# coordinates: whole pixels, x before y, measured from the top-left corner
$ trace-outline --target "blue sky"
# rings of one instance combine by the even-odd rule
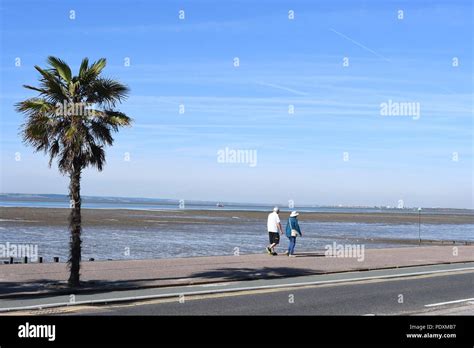
[[[131,88],[130,98],[119,108],[134,118],[134,126],[116,135],[115,145],[107,150],[107,165],[103,172],[88,170],[83,177],[82,193],[88,195],[100,195],[279,203],[294,200],[295,204],[396,205],[400,199],[408,206],[473,208],[473,57],[472,52],[473,10],[471,1],[193,1],[23,1],[3,0],[1,4],[1,161],[1,192],[42,193],[67,193],[67,179],[48,167],[46,157],[24,146],[17,134],[23,117],[15,112],[12,104],[35,94],[22,88],[21,84],[35,84],[38,77],[33,65],[45,66],[46,56],[53,55],[66,60],[76,72],[83,57],[109,59],[104,75],[119,79]],[[255,168],[243,163],[218,163],[217,151],[225,148],[256,151],[258,161]],[[388,101],[420,103],[420,117],[380,115],[380,104]],[[179,10],[185,10],[185,20],[179,20]],[[240,67],[234,67],[234,57],[239,57]],[[15,66],[15,58],[21,58],[21,67]],[[289,9],[294,11],[294,20],[288,18]],[[294,105],[294,114],[288,114],[289,105]],[[179,113],[180,103],[186,108],[184,114]],[[130,161],[124,161],[124,153],[130,153]],[[342,66],[345,56],[349,61],[349,66]],[[20,153],[21,161],[15,161],[15,153]],[[398,19],[399,10],[403,10],[403,19]],[[128,56],[131,66],[123,66]],[[455,56],[460,64],[452,66]],[[77,18],[69,18],[72,9]]]

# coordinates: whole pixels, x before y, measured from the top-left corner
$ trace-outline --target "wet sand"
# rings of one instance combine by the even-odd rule
[[[151,227],[162,224],[204,224],[211,223],[215,225],[224,225],[260,221],[265,224],[268,213],[264,212],[213,210],[169,210],[155,211],[116,209],[82,209],[83,226],[134,227]],[[418,223],[418,212],[413,212],[395,213],[301,213],[299,221],[362,223],[410,224]],[[1,207],[0,212],[0,223],[48,226],[66,226],[69,213],[69,209],[46,208],[31,208]],[[421,213],[421,224],[474,224],[474,214],[425,214]],[[289,216],[289,212],[282,212],[279,217],[284,221]]]

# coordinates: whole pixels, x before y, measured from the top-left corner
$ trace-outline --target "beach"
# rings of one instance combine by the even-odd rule
[[[82,209],[83,258],[99,260],[168,258],[262,253],[268,242],[266,223],[268,213],[264,211],[176,209],[170,210]],[[473,215],[460,213],[421,214],[419,225],[417,212],[399,212],[386,213],[320,213],[314,212],[302,213],[298,219],[305,235],[297,241],[297,251],[323,251],[326,246],[335,243],[363,245],[367,249],[417,246],[420,242],[425,245],[469,245],[474,243],[473,225]],[[49,208],[1,207],[0,212],[0,243],[34,244],[38,246],[40,255],[47,263],[57,256],[62,261],[68,259],[69,239],[68,219],[69,209]],[[289,242],[284,236],[277,251],[283,252]],[[284,229],[289,212],[281,211],[280,216]]]

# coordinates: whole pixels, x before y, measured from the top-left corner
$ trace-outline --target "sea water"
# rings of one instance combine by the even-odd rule
[[[204,226],[200,224],[165,224],[155,227],[138,228],[94,227],[83,227],[82,237],[83,241],[82,249],[83,261],[92,258],[99,260],[165,258],[258,253],[265,252],[264,248],[268,243],[268,234],[264,222],[244,221],[236,224],[208,223]],[[297,240],[297,251],[324,251],[325,246],[334,242],[364,244],[366,248],[374,248],[414,246],[418,238],[418,224],[391,224],[300,221],[304,236]],[[38,246],[38,255],[43,257],[47,263],[54,257],[60,257],[61,262],[67,260],[69,245],[69,232],[66,226],[33,226],[16,222],[2,221],[0,225],[0,243],[34,244]],[[473,225],[420,224],[421,238],[426,240],[465,241],[474,242]],[[288,245],[288,239],[282,235],[280,246],[282,252]]]

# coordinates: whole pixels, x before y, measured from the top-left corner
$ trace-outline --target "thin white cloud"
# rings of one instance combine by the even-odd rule
[[[360,47],[384,60],[388,62],[391,62],[390,59],[371,49],[357,41],[351,38],[346,35],[331,28],[330,27],[330,31],[331,31],[342,37]]]
[[[299,95],[306,96],[309,94],[298,90],[283,86],[271,83],[261,82],[262,81],[258,82],[256,83],[263,86],[265,86],[270,87],[286,91]]]

